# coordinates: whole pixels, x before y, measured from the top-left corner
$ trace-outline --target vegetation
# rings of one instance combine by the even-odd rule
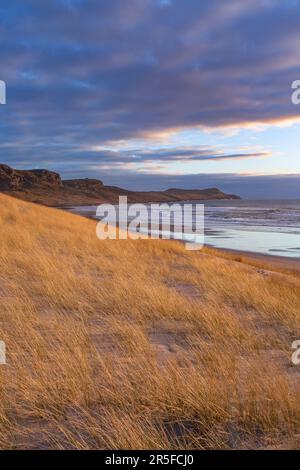
[[[95,222],[58,210],[43,207],[0,195],[1,242],[0,247],[0,337],[7,345],[7,365],[0,366],[0,448],[103,449],[186,448],[190,449],[267,448],[299,448],[300,400],[300,368],[291,364],[291,342],[300,335],[300,276],[265,269],[217,256],[208,250],[197,252],[186,251],[182,243],[171,241],[99,241],[95,234]]]

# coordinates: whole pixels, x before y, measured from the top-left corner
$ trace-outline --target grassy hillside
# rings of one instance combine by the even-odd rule
[[[300,366],[291,366],[291,342],[300,336],[300,276],[276,272],[214,256],[208,252],[187,252],[181,243],[165,241],[99,241],[95,236],[95,222],[57,210],[42,207],[0,195],[1,242],[0,247],[0,339],[6,342],[8,364],[0,366],[0,448],[127,448],[223,448],[300,447],[299,429],[300,421]]]

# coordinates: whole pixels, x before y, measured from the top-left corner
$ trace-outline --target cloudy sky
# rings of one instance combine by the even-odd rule
[[[7,104],[0,107],[0,161],[18,168],[48,168],[59,172],[65,177],[98,177],[106,183],[136,189],[165,189],[171,186],[199,188],[213,186],[248,197],[300,197],[300,107],[291,103],[291,83],[300,78],[300,0],[11,0],[0,6],[1,79],[7,83]]]

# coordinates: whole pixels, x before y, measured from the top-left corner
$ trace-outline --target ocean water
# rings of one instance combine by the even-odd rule
[[[222,201],[218,202],[212,201],[205,203],[205,243],[212,246],[222,248],[247,251],[257,253],[296,258],[300,258],[300,200],[251,201],[241,200],[235,201]]]
[[[193,204],[192,215],[194,220],[196,216],[197,203],[204,204],[205,216],[205,245],[234,250],[239,250],[257,253],[295,258],[300,258],[300,200],[275,200],[271,201],[261,200],[230,200],[226,201],[185,201]],[[87,207],[75,207],[70,210],[74,212],[96,218],[96,205]],[[185,239],[184,234],[181,239]]]

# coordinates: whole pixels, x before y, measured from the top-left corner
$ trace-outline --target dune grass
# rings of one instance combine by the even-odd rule
[[[300,402],[300,368],[291,364],[291,342],[300,337],[300,277],[270,271],[214,256],[212,252],[187,252],[182,244],[172,241],[99,241],[95,236],[95,222],[58,210],[46,208],[0,195],[1,238],[0,243],[0,339],[7,343],[7,365],[0,366],[0,449],[160,449],[299,448]]]

